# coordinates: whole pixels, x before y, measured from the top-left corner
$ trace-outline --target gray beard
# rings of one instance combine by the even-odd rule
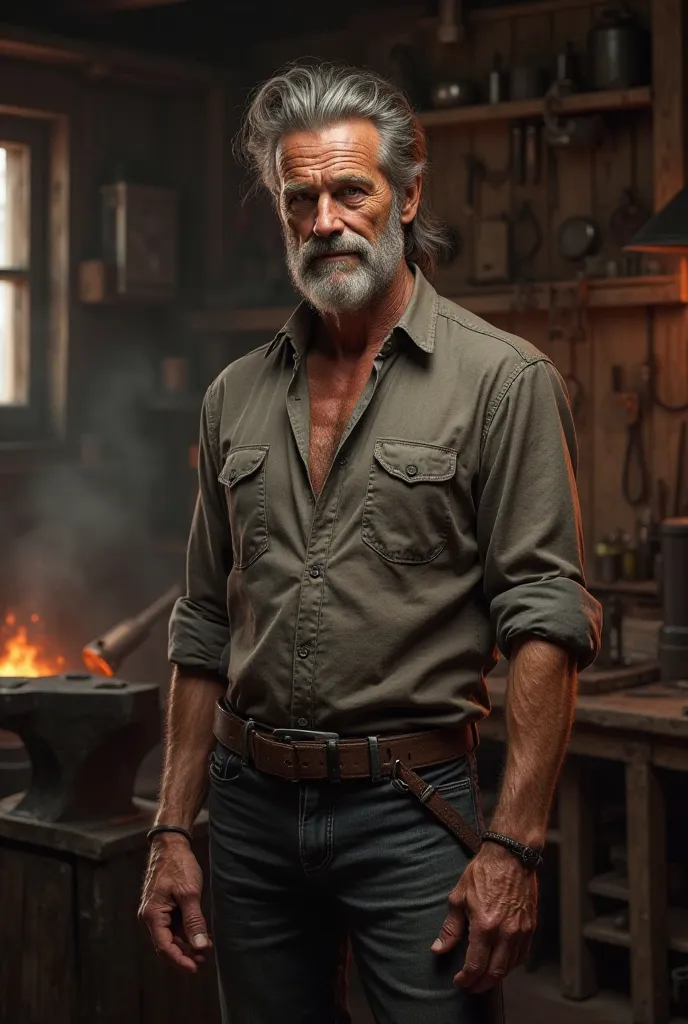
[[[391,207],[388,221],[380,238],[373,244],[354,232],[348,230],[328,238],[312,237],[300,248],[292,238],[285,235],[285,246],[287,265],[294,285],[317,310],[323,313],[342,313],[364,308],[377,299],[386,291],[397,273],[404,254],[404,231],[399,219],[400,203],[395,199]],[[334,264],[314,262],[315,257],[344,251],[357,254],[358,260]]]

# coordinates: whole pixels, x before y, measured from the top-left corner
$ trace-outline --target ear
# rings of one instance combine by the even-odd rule
[[[416,216],[422,193],[422,177],[419,173],[410,185],[406,189],[401,211],[401,222],[405,225],[410,224]]]

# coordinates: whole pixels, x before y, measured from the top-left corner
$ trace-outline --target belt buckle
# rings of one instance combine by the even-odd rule
[[[338,733],[326,731],[303,729],[280,728],[273,730],[272,737],[281,742],[293,744],[300,741],[323,742],[326,749],[327,778],[329,782],[341,782],[341,770],[338,744],[340,738]]]

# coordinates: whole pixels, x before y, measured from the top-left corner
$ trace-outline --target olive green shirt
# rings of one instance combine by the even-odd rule
[[[321,495],[316,498],[309,479],[309,399],[305,357],[316,313],[304,302],[271,343],[230,364],[208,389],[203,405],[199,452],[199,495],[188,546],[186,595],[177,602],[170,624],[169,660],[183,667],[228,675],[228,700],[238,712],[268,726],[328,729],[347,735],[390,733],[479,719],[490,711],[484,675],[495,666],[497,647],[507,656],[518,638],[539,637],[568,649],[582,668],[592,662],[599,648],[600,606],[585,590],[581,523],[575,480],[577,452],[573,423],[563,382],[548,358],[523,340],[498,330],[437,294],[416,267],[414,291],[404,314],[382,348],[344,434]]]

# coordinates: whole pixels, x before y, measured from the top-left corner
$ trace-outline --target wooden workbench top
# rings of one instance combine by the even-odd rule
[[[688,690],[670,693],[658,683],[627,690],[595,695],[580,695],[577,702],[575,722],[580,725],[584,724],[627,733],[641,733],[688,739],[688,714],[684,714],[684,709],[688,709]],[[499,714],[504,708],[506,689],[506,680],[504,676],[490,676],[487,681],[488,689],[494,710]]]

